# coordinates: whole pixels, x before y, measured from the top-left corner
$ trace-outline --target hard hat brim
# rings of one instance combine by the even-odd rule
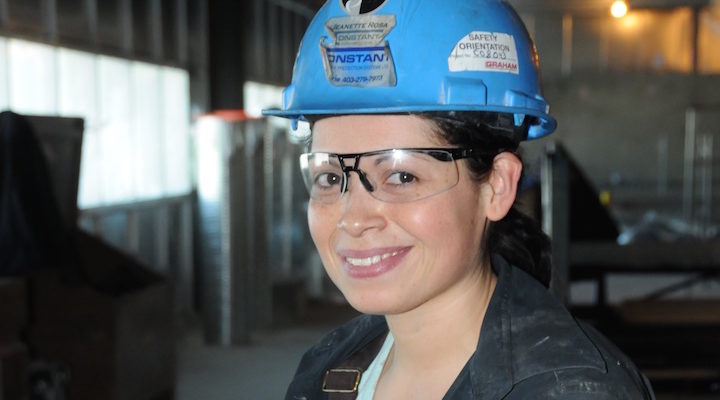
[[[498,106],[456,105],[430,105],[422,107],[414,106],[406,106],[346,109],[304,109],[296,110],[264,109],[261,113],[266,116],[274,116],[294,120],[307,121],[308,117],[315,116],[367,115],[394,114],[408,113],[413,114],[418,113],[444,111],[473,112],[493,112],[536,117],[537,122],[531,125],[528,134],[528,140],[541,138],[552,133],[557,128],[557,121],[550,115],[531,108],[505,107]]]

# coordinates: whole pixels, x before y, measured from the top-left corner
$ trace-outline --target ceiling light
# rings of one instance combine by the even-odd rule
[[[614,1],[611,7],[611,13],[613,17],[617,18],[621,18],[625,16],[627,14],[628,10],[628,6],[626,2],[621,0],[616,0],[618,1]]]

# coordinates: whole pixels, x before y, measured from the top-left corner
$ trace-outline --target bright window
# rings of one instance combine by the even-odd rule
[[[55,48],[47,45],[12,39],[8,41],[8,78],[10,105],[13,111],[20,113],[53,115],[57,114],[56,81],[56,55]]]
[[[164,133],[163,142],[166,156],[164,162],[164,181],[167,194],[178,193],[185,193],[191,190],[191,184],[188,178],[191,174],[189,161],[190,153],[189,132],[187,123],[190,119],[188,104],[189,82],[185,71],[165,67],[162,71],[163,80],[162,85],[163,108],[162,119]]]
[[[78,204],[84,208],[184,194],[191,190],[189,159],[190,150],[189,77],[185,70],[77,51],[20,40],[0,38],[0,109],[8,108],[21,114],[54,115],[84,118],[85,124]]]
[[[283,88],[278,86],[249,81],[245,83],[243,87],[245,111],[249,117],[262,117],[262,109],[267,108],[279,108],[282,104],[282,94]]]
[[[58,93],[58,113],[63,115],[84,117],[86,125],[93,126],[97,124],[97,110],[95,66],[95,56],[88,53],[61,48],[57,50],[58,79],[57,83]]]
[[[135,186],[135,197],[139,199],[147,199],[160,197],[164,194],[163,185],[163,166],[166,155],[162,150],[163,129],[162,125],[161,78],[160,68],[147,63],[134,63],[131,68],[131,112],[133,116],[131,128],[129,135],[133,144],[134,155],[129,160],[128,166],[133,170]]]
[[[58,48],[57,53],[58,77],[57,81],[58,101],[58,115],[84,118],[86,130],[83,138],[83,154],[81,168],[80,198],[92,199],[92,203],[99,203],[101,199],[97,190],[93,190],[93,185],[97,185],[101,178],[101,168],[93,162],[93,157],[89,156],[97,153],[98,139],[97,135],[98,115],[96,65],[95,56],[88,53]]]
[[[134,144],[131,133],[131,103],[129,81],[130,83],[130,64],[123,59],[101,56],[97,60],[98,75],[99,123],[94,131],[86,133],[86,137],[97,138],[92,154],[86,154],[85,160],[91,160],[85,164],[95,166],[103,172],[94,177],[93,172],[88,171],[82,178],[99,180],[88,184],[88,189],[82,193],[90,197],[81,198],[80,204],[90,204],[95,203],[90,200],[97,196],[102,204],[122,202],[135,196],[133,178],[132,161]]]
[[[282,104],[283,87],[250,81],[244,84],[244,102],[246,114],[250,117],[262,117],[262,109],[271,108],[280,108]],[[298,141],[302,142],[309,134],[309,124],[305,122],[299,122],[297,131],[290,129],[290,124],[289,120],[281,118],[268,118],[269,123],[280,128],[284,128],[288,130],[288,139],[292,141]]]
[[[8,73],[7,70],[7,42],[5,38],[0,37],[0,111],[6,110],[9,106],[9,98],[7,82]]]

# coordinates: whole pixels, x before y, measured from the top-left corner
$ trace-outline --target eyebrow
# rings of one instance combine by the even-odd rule
[[[392,158],[387,154],[383,154],[378,156],[374,163],[374,166],[377,166],[389,159]]]
[[[334,157],[328,157],[328,164],[336,166],[340,166],[342,164],[337,156]],[[328,154],[333,154],[331,153],[325,153]]]

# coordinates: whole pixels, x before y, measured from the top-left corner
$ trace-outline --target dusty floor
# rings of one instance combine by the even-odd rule
[[[286,387],[293,375],[298,362],[305,349],[317,341],[328,328],[315,326],[304,328],[293,328],[266,332],[255,336],[251,345],[226,348],[205,346],[199,332],[195,331],[191,333],[181,341],[179,346],[178,377],[176,400],[270,400],[283,399]]]
[[[326,305],[310,308],[304,312],[303,323],[286,323],[281,327],[258,332],[252,335],[251,344],[226,348],[205,345],[200,329],[191,329],[178,343],[178,372],[176,390],[176,400],[272,400],[283,399],[287,387],[304,352],[330,330],[355,316],[356,312],[345,305],[336,304]]]

